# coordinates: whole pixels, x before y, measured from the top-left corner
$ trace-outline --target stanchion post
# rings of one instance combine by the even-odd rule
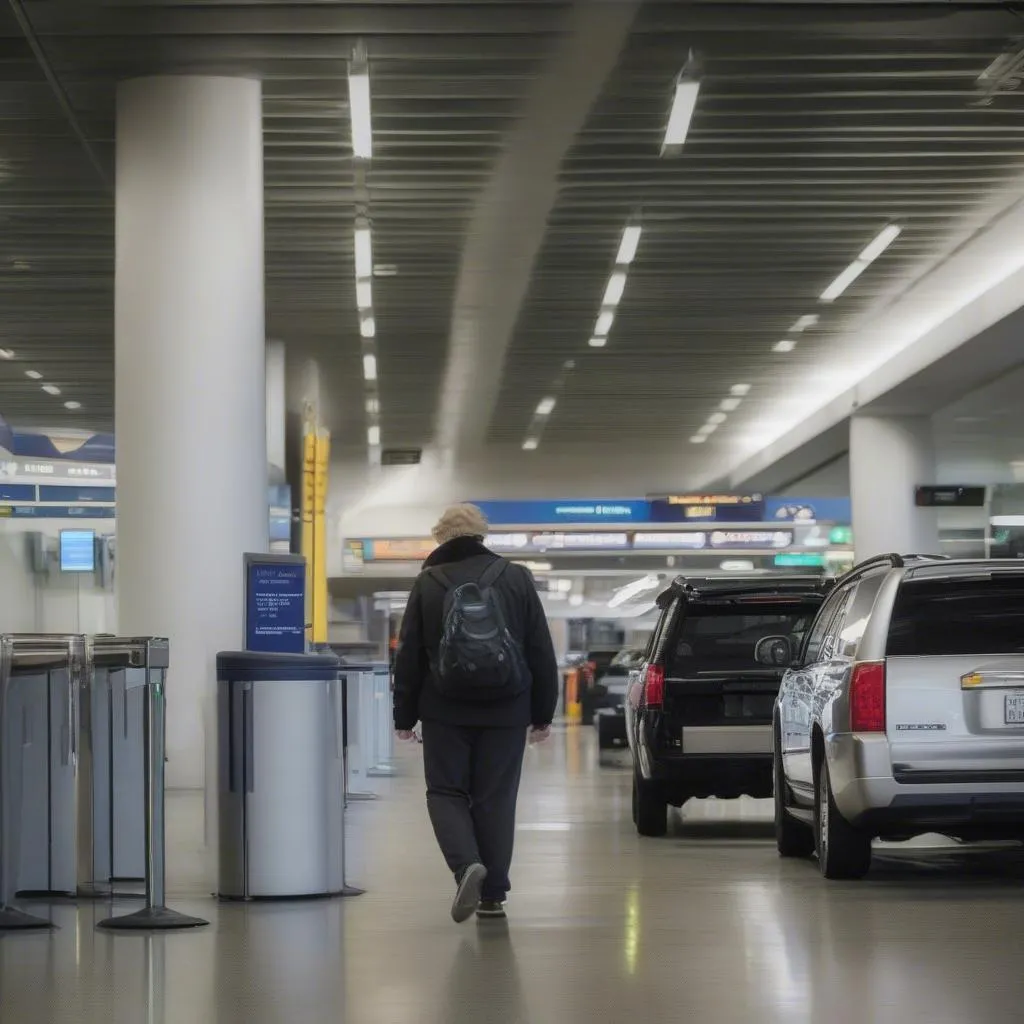
[[[8,743],[8,700],[14,654],[14,642],[10,636],[6,635],[0,637],[0,932],[17,930],[48,929],[54,927],[50,920],[28,914],[8,905],[7,900],[11,888],[10,879],[10,856],[11,832],[8,819],[10,803],[8,789],[9,782],[7,768],[10,753]]]
[[[182,914],[166,907],[165,878],[165,735],[166,731],[165,678],[168,662],[166,641],[147,640],[146,645],[145,696],[143,720],[145,809],[146,875],[146,906],[134,913],[101,921],[97,927],[114,930],[166,930],[192,928],[207,925],[208,921]]]

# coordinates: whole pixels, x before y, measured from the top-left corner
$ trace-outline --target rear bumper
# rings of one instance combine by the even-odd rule
[[[968,831],[1004,825],[1009,829],[1024,828],[1024,781],[999,772],[937,773],[892,772],[887,739],[883,736],[858,736],[843,734],[830,736],[826,742],[826,755],[835,801],[843,817],[855,825],[876,833],[911,833],[929,831]]]

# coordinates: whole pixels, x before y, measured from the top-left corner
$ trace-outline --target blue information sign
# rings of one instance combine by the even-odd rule
[[[647,501],[639,499],[567,499],[563,500],[500,500],[475,502],[492,525],[545,526],[563,524],[602,524],[643,523],[649,520],[649,506]]]
[[[306,648],[306,561],[300,556],[247,554],[245,558],[246,610],[246,649],[250,651],[277,653],[304,653]]]
[[[116,491],[114,487],[97,487],[66,485],[40,485],[39,490],[39,501],[44,502],[76,504],[89,503],[114,503]]]
[[[783,497],[769,497],[765,504],[765,520],[780,523],[826,522],[830,523],[849,524],[852,516],[851,499],[847,497],[817,498]]]

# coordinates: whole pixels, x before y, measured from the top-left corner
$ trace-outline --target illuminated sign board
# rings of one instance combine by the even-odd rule
[[[710,546],[715,549],[778,549],[790,547],[793,542],[793,533],[789,530],[770,531],[766,530],[742,530],[726,531],[713,531],[710,535]]]
[[[647,500],[633,499],[569,499],[565,500],[482,501],[474,502],[492,525],[531,525],[582,524],[591,523],[605,525],[636,522],[640,524],[649,520],[649,506]]]
[[[633,538],[633,548],[640,550],[665,550],[670,549],[701,550],[707,546],[707,533],[698,531],[681,532],[637,532]]]
[[[774,564],[778,567],[824,567],[827,561],[824,554],[812,552],[784,552],[774,556]]]
[[[497,533],[489,534],[485,541],[487,547],[499,552],[516,552],[521,551],[528,547],[530,542],[529,533]]]
[[[737,523],[760,522],[764,514],[764,498],[759,494],[737,495],[709,493],[655,496],[650,499],[650,521],[666,523],[682,522],[701,523],[733,522]]]
[[[850,523],[852,515],[851,501],[849,497],[833,498],[810,498],[770,497],[765,502],[765,521],[777,523]]]
[[[438,545],[430,538],[391,538],[389,539],[368,539],[363,542],[364,556],[365,561],[407,561],[420,562],[426,559]]]
[[[549,532],[534,534],[531,539],[532,547],[538,550],[571,550],[584,551],[625,549],[629,547],[629,539],[627,534],[614,532],[604,533],[555,533]]]

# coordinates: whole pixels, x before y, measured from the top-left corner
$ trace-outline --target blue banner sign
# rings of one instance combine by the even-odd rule
[[[584,499],[580,500],[565,500],[481,501],[475,502],[492,525],[509,525],[610,524],[646,522],[649,514],[648,502],[640,499]]]
[[[278,653],[304,653],[306,646],[306,567],[304,557],[289,555],[250,555],[245,555],[245,627],[246,649],[250,651]]]
[[[46,485],[40,485],[38,501],[43,502],[83,504],[81,503],[114,503],[116,490],[112,487],[105,487]]]
[[[728,494],[682,494],[678,495],[656,496],[650,499],[650,522],[662,523],[747,523],[760,522],[764,515],[764,500],[761,494],[736,495]]]
[[[37,499],[36,486],[31,484],[22,484],[0,483],[0,501],[23,502],[35,502]]]
[[[852,520],[851,501],[850,497],[812,498],[769,497],[765,503],[765,520],[769,522],[782,523],[800,523],[823,522],[841,524],[849,524]]]
[[[113,506],[91,506],[79,505],[67,506],[45,505],[0,505],[0,519],[22,519],[26,518],[37,519],[111,519],[115,517],[115,510]]]

